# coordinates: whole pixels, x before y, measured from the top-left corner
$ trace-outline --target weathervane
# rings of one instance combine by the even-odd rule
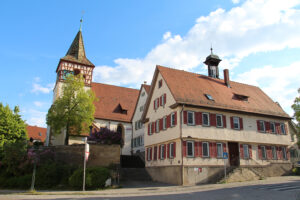
[[[82,11],[82,15],[80,21],[80,31],[82,31],[82,25],[83,19],[84,11]]]

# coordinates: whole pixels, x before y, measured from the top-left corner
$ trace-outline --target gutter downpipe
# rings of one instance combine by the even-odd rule
[[[182,121],[183,116],[183,112],[185,104],[184,106],[184,103],[180,112],[180,134],[181,146],[180,150],[181,148],[181,169],[182,177],[181,175],[182,186],[184,183],[184,174],[183,159],[183,148],[182,150],[183,145],[182,130],[182,125],[183,119]]]

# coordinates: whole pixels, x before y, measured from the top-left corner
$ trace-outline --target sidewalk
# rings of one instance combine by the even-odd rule
[[[285,183],[297,181],[300,181],[300,176],[284,176],[280,177],[270,177],[263,180],[245,182],[241,182],[224,184],[211,184],[192,186],[172,186],[164,184],[156,183],[151,183],[147,185],[147,182],[140,182],[142,187],[138,187],[138,182],[134,183],[135,187],[128,188],[112,189],[101,190],[93,191],[37,191],[37,195],[36,193],[35,196],[50,196],[57,195],[60,197],[65,197],[69,195],[85,195],[85,197],[97,195],[97,196],[110,197],[141,196],[171,194],[186,193],[204,191],[237,187],[267,184],[272,184]],[[3,199],[3,197],[17,196],[21,195],[24,196],[28,195],[28,197],[32,194],[25,191],[9,190],[0,190],[0,199]]]

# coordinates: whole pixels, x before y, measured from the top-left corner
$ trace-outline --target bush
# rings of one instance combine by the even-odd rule
[[[292,169],[292,172],[296,175],[300,175],[300,167],[296,167]]]
[[[31,185],[32,175],[30,174],[26,175],[17,177],[0,177],[0,187],[3,188],[12,188],[29,189]]]
[[[110,173],[108,169],[103,167],[92,167],[86,169],[86,189],[97,189],[105,187],[105,181],[110,177]],[[69,179],[69,185],[76,189],[82,188],[83,182],[83,169],[77,169]]]

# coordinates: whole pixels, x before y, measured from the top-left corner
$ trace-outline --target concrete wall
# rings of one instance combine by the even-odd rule
[[[139,100],[137,103],[134,115],[133,116],[132,122],[133,132],[133,139],[139,137],[143,137],[143,142],[144,140],[145,125],[143,122],[142,127],[143,128],[135,130],[135,122],[140,121],[143,113],[143,110],[145,109],[141,110],[140,111],[140,107],[142,106],[144,107],[147,99],[148,95],[144,88],[145,87],[142,87],[140,93]],[[135,153],[137,151],[144,152],[145,150],[143,143],[142,145],[135,147],[133,147],[133,153]]]
[[[181,168],[182,170],[181,166],[166,166],[164,167],[146,167],[146,169],[148,173],[151,177],[153,181],[178,185],[182,185]]]
[[[95,118],[94,123],[98,128],[105,127],[110,128],[108,129],[116,131],[119,124],[123,126],[124,136],[124,145],[122,149],[122,155],[131,155],[131,147],[132,129],[132,125],[131,123],[114,121],[98,119],[96,119]]]
[[[120,146],[118,145],[102,145],[90,144],[90,154],[89,159],[87,163],[87,166],[108,166],[111,164],[120,164]],[[81,166],[83,165],[84,153],[84,145],[72,145],[68,146],[51,146],[50,148],[54,150],[55,154],[55,160],[63,163],[77,165]]]
[[[193,185],[207,183],[215,183],[223,177],[224,173],[224,167],[220,166],[221,167],[206,167],[198,166],[195,166],[191,167],[184,167],[183,178],[184,176],[184,184],[182,185]]]

